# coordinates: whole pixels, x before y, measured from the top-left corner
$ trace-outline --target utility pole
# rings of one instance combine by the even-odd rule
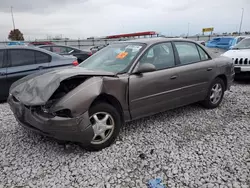
[[[13,7],[11,6],[11,12],[13,25],[14,31],[15,29],[15,23],[14,21],[13,10],[12,11]]]
[[[243,19],[244,12],[244,8],[242,8],[242,12],[240,24],[239,29],[239,36],[241,32],[241,30]]]
[[[188,28],[187,36],[188,38],[189,34],[190,23],[188,23]]]

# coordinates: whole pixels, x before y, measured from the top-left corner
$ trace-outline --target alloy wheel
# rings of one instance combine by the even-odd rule
[[[222,94],[222,87],[220,83],[216,83],[212,88],[210,96],[210,99],[211,103],[216,104],[221,100]]]
[[[113,118],[109,113],[105,112],[96,112],[98,113],[94,113],[90,118],[90,123],[91,121],[93,129],[94,133],[94,136],[91,142],[93,144],[101,144],[105,142],[110,138],[114,131],[115,126],[115,122]]]

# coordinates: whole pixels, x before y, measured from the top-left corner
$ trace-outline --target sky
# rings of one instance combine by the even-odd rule
[[[13,12],[15,23],[15,27],[21,30],[26,40],[43,39],[49,36],[59,36],[77,39],[83,39],[89,37],[104,36],[116,34],[137,32],[146,31],[155,31],[168,36],[176,36],[189,33],[189,35],[201,34],[202,28],[210,27],[214,27],[214,32],[232,32],[239,29],[242,11],[244,7],[244,14],[242,26],[242,31],[250,31],[250,0],[0,0],[0,40],[7,40],[8,34],[13,27],[10,7],[13,6]]]

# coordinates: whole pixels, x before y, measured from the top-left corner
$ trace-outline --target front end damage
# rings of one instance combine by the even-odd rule
[[[33,131],[49,137],[52,137],[59,140],[70,141],[84,143],[89,143],[92,139],[94,135],[92,127],[90,124],[88,116],[88,112],[86,112],[77,117],[67,117],[61,112],[59,112],[63,114],[52,113],[48,113],[44,108],[40,106],[34,107],[30,107],[22,104],[12,96],[10,95],[8,99],[8,102],[13,112],[16,119],[23,127]]]
[[[32,96],[33,102],[28,101],[27,95],[25,98],[25,91],[20,92],[20,86],[12,89],[8,98],[8,102],[13,113],[18,122],[24,127],[47,136],[61,140],[77,142],[84,144],[89,144],[94,136],[93,129],[89,120],[89,116],[88,109],[95,98],[99,95],[102,90],[103,84],[103,77],[99,76],[85,75],[70,75],[60,82],[57,87],[52,88],[55,91],[44,91],[40,96],[51,95],[46,102],[44,97],[33,96],[29,93],[36,93],[37,90],[41,90],[38,85],[28,86],[24,83],[23,86],[27,92],[28,87],[29,96]]]

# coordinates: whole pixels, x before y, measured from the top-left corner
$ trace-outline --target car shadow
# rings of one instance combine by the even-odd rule
[[[206,110],[208,109],[204,109],[200,103],[194,103],[192,104],[191,104],[184,106],[173,109],[168,110],[163,112],[157,113],[153,115],[145,117],[131,121],[132,122],[125,123],[126,128],[130,126],[134,126],[132,125],[147,121],[153,119],[157,119],[162,120],[162,117],[166,115],[167,114],[171,115],[171,118],[175,118],[179,113],[177,112],[182,111],[187,111],[187,109],[198,109],[196,108],[203,110],[201,109]]]
[[[174,119],[176,118],[181,114],[178,112],[184,112],[190,111],[187,109],[203,110],[207,110],[202,107],[199,103],[195,103],[189,105],[170,110],[158,113],[157,114],[138,119],[124,124],[119,135],[116,140],[117,141],[123,141],[127,133],[129,135],[135,131],[133,130],[139,129],[138,124],[144,124],[143,128],[146,132],[151,131],[151,127],[150,129],[151,124],[150,122],[157,120],[157,121],[164,122],[166,118],[166,113],[170,119]],[[53,152],[64,154],[78,154],[82,155],[88,152],[84,147],[80,146],[80,144],[73,142],[56,140],[56,139],[42,135],[38,133],[27,130],[23,128],[22,128],[25,133],[30,139],[34,139],[34,138],[43,145],[50,145],[51,148],[53,148]]]
[[[162,123],[166,123],[166,128],[172,132],[174,128],[175,133],[179,135],[183,139],[177,139],[176,141],[178,146],[181,147],[193,140],[198,140],[208,134],[213,133],[214,129],[218,130],[223,128],[223,126],[219,125],[204,126],[195,124],[195,126],[188,124],[183,124],[173,123],[175,119],[185,116],[189,117],[194,115],[198,112],[206,113],[211,110],[202,107],[201,103],[194,103],[192,104],[173,109],[158,113],[154,115],[149,116],[128,122],[124,124],[118,137],[117,138],[115,143],[110,146],[115,145],[117,141],[121,143],[126,140],[126,135],[133,135],[136,131],[138,134],[138,130],[142,129],[145,134],[152,132],[154,128],[158,127],[153,125],[156,122]],[[81,156],[87,153],[89,153],[84,147],[80,146],[80,144],[72,142],[68,142],[61,141],[45,136],[27,130],[29,135],[30,139],[34,139],[34,135],[40,135],[40,137],[35,136],[36,138],[36,142],[40,142],[42,146],[46,145],[50,145],[50,148],[53,148],[53,153],[60,154],[68,155],[72,154],[81,155]],[[214,109],[215,113],[217,113],[218,109]],[[46,147],[42,147],[46,153]],[[223,101],[221,105],[223,109]],[[135,139],[134,135],[132,139]],[[159,129],[163,128],[161,126]],[[52,154],[47,153],[48,155]]]
[[[234,80],[235,85],[236,84],[245,85],[249,85],[250,83],[250,79],[238,79]]]

